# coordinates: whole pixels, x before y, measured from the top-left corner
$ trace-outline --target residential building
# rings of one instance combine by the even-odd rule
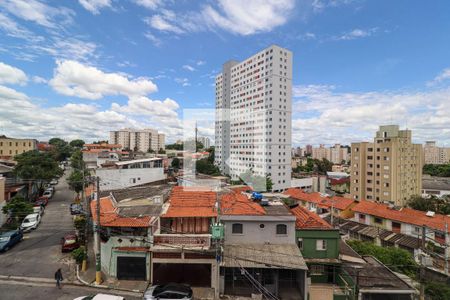
[[[197,141],[203,144],[204,149],[207,149],[211,147],[211,142],[209,138],[207,137],[199,137],[198,136]]]
[[[433,195],[439,197],[450,195],[450,178],[446,177],[437,177],[426,175],[424,175],[422,179],[422,195],[426,196],[427,195],[429,196]]]
[[[312,158],[315,159],[321,160],[324,159],[329,159],[330,155],[329,154],[329,149],[324,146],[326,145],[321,144],[320,145],[317,149],[317,147],[312,148]]]
[[[165,135],[153,129],[143,129],[141,130],[126,128],[119,130],[110,132],[110,138],[109,142],[113,144],[118,144],[122,145],[124,149],[142,152],[147,152],[152,151],[157,152],[161,149],[165,150]]]
[[[7,215],[3,213],[2,209],[6,203],[5,196],[6,178],[2,176],[0,176],[0,227],[4,224],[7,218]]]
[[[100,196],[100,223],[97,219],[97,204],[96,200],[91,201],[91,210],[94,223],[99,224],[102,230],[101,239],[101,262],[102,270],[107,276],[122,280],[150,280],[151,260],[150,250],[153,234],[159,227],[159,218],[163,205],[171,190],[171,185],[144,185],[136,187],[118,190],[111,192],[102,192]],[[94,188],[86,188],[86,194],[90,199],[94,198]]]
[[[351,278],[357,278],[358,284],[358,292],[357,299],[364,300],[382,299],[397,300],[407,300],[416,299],[418,295],[417,289],[405,280],[398,274],[392,271],[373,256],[364,256],[362,257],[366,263],[357,265],[345,265],[344,270],[349,274]]]
[[[307,208],[307,209],[320,215],[328,215],[332,213],[334,217],[335,216],[345,218],[351,218],[354,214],[352,208],[357,204],[354,200],[347,198],[335,196],[330,196],[326,194],[316,192],[308,193],[300,189],[295,188],[291,188],[284,192],[284,194],[289,196],[293,200],[297,202],[300,205]]]
[[[37,145],[38,141],[34,139],[21,139],[11,138],[4,136],[0,136],[0,159],[13,159],[14,156],[29,151],[33,150],[37,150]]]
[[[148,158],[144,159],[123,161],[116,161],[112,162],[106,167],[99,168],[95,170],[96,175],[100,178],[100,184],[101,190],[114,190],[119,189],[165,180],[166,176],[164,173],[163,162],[163,158]]]
[[[262,294],[251,280],[257,281],[270,294],[282,299],[286,296],[297,299],[306,299],[307,292],[306,279],[306,265],[296,244],[295,237],[295,225],[296,219],[279,199],[266,199],[266,203],[254,201],[241,191],[248,190],[248,186],[230,191],[226,191],[221,195],[221,210],[222,214],[220,219],[224,227],[223,263],[221,267],[223,271],[221,277],[223,294],[249,297],[253,294]],[[267,294],[263,293],[265,299]]]
[[[326,145],[321,144],[318,148],[312,148],[312,158],[314,159],[323,160],[321,159],[326,159],[330,161],[334,164],[340,164],[343,162],[347,162],[349,158],[348,149],[347,147],[343,147],[339,144],[335,144],[334,146],[328,148],[324,146]]]
[[[83,160],[87,169],[95,169],[101,167],[104,163],[115,162],[119,161],[122,157],[127,155],[128,153],[127,151],[115,150],[119,148],[112,148],[114,147],[109,148],[95,147],[85,147],[82,151]],[[113,146],[115,145],[110,145]]]
[[[435,141],[426,141],[425,145],[423,146],[424,158],[424,163],[427,164],[446,164],[450,163],[450,147],[439,147],[437,146]]]
[[[327,178],[328,188],[332,191],[338,194],[343,195],[347,193],[349,193],[350,187],[350,176],[348,173],[344,172],[327,172]]]
[[[216,78],[215,163],[223,173],[230,175],[234,181],[242,174],[251,168],[256,175],[270,177],[273,184],[273,190],[282,190],[290,187],[291,171],[291,141],[292,73],[292,53],[288,50],[274,45],[257,53],[241,62],[229,61],[224,64],[222,71]]]
[[[408,199],[412,196],[421,194],[422,186],[422,173],[423,161],[422,146],[419,144],[413,144],[411,140],[412,135],[411,130],[399,130],[399,125],[388,125],[379,127],[373,142],[352,143],[351,158],[351,175],[350,192],[353,198],[358,201],[364,199],[372,201],[386,202],[401,206],[405,205]]]
[[[312,155],[313,149],[312,151],[313,147],[314,146],[307,144],[309,145],[306,145],[305,155]]]
[[[296,238],[298,246],[308,266],[308,272],[311,282],[309,289],[309,299],[322,299],[326,300],[341,299],[353,299],[355,286],[353,280],[341,270],[340,249],[340,238],[339,229],[335,229],[316,214],[301,206],[298,205],[290,209],[296,218]]]

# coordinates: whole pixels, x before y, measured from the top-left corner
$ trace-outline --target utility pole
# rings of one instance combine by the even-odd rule
[[[222,241],[221,237],[220,237],[216,239],[216,282],[215,295],[214,299],[218,300],[220,297],[220,272],[221,252],[221,241]],[[217,190],[216,196],[217,212],[217,220],[216,224],[220,229],[221,223],[220,225],[221,209],[221,199],[220,195],[221,187],[221,182],[220,185],[216,190]]]
[[[445,246],[444,250],[445,266],[445,273],[448,277],[449,273],[449,260],[450,256],[449,249],[448,250],[450,241],[448,233],[448,224],[446,221],[445,226],[445,232],[444,236]]]
[[[100,200],[100,180],[98,176],[96,178],[96,208],[97,222],[95,228],[95,233],[96,263],[96,283],[97,285],[101,284],[102,279],[101,272],[101,254],[100,233]]]
[[[198,151],[197,144],[197,135],[198,131],[197,126],[197,121],[195,124],[195,153],[199,152]]]
[[[82,182],[82,188],[81,193],[82,201],[84,202],[84,206],[86,211],[85,218],[86,218],[85,225],[84,236],[85,248],[86,254],[82,262],[82,270],[84,273],[87,269],[87,260],[88,240],[88,233],[89,215],[90,217],[89,210],[89,204],[87,200],[87,198],[85,194],[85,178],[84,163],[85,162],[81,161]]]
[[[423,259],[425,246],[426,240],[426,227],[424,224],[422,227],[422,236],[421,251],[419,259],[420,267],[419,272],[420,292],[420,300],[425,300],[425,293],[424,276],[424,272]]]

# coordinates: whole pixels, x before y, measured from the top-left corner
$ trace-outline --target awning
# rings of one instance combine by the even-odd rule
[[[236,244],[234,245],[225,245],[223,255],[223,266],[226,267],[261,268],[282,269],[298,269],[307,270],[306,264],[297,245],[293,244],[282,244],[278,245],[272,244]]]

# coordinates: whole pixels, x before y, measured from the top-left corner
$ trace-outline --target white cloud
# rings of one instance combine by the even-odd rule
[[[38,76],[33,76],[32,79],[33,82],[36,83],[40,84],[44,84],[48,82],[48,80],[42,77]]]
[[[28,80],[27,76],[22,70],[4,63],[0,62],[0,84],[17,84],[24,85],[27,81]]]
[[[176,82],[182,85],[184,87],[192,85],[190,84],[188,79],[186,78],[175,78],[175,82]]]
[[[407,127],[413,131],[413,139],[417,142],[422,142],[429,139],[437,140],[450,146],[450,131],[448,127],[450,115],[446,112],[450,111],[450,87],[432,91],[428,90],[422,91],[408,91],[364,92],[360,93],[350,92],[337,92],[335,86],[325,85],[308,85],[293,87],[294,108],[292,125],[293,129],[293,144],[324,144],[342,143],[348,144],[352,142],[368,140],[372,139],[377,127],[384,124],[397,124],[403,127]]]
[[[201,8],[200,12],[192,11],[185,12],[181,15],[177,15],[173,12],[168,10],[161,10],[161,12],[145,20],[150,26],[161,31],[179,34],[190,32],[221,29],[235,34],[248,35],[265,32],[269,32],[275,28],[286,23],[295,5],[295,0],[249,0],[245,1],[237,0],[219,0],[217,5],[207,5]]]
[[[157,86],[151,80],[144,78],[130,78],[118,73],[106,73],[94,67],[85,65],[75,61],[68,60],[57,61],[57,66],[54,71],[54,75],[49,83],[55,91],[61,94],[69,96],[74,96],[87,99],[96,100],[108,95],[122,95],[130,97],[144,95],[157,91]]]
[[[343,5],[347,5],[352,3],[356,1],[354,0],[313,0],[313,2],[311,4],[312,7],[315,12],[320,12],[324,10],[326,8],[333,7],[337,7]]]
[[[161,0],[134,0],[134,2],[138,5],[142,6],[146,8],[151,9],[153,10],[157,8],[163,4],[163,1]]]
[[[206,64],[206,61],[200,60],[196,62],[196,65],[199,66]]]
[[[144,36],[149,40],[156,46],[158,47],[161,46],[162,42],[161,40],[151,33],[150,32],[146,32],[145,34],[144,32]]]
[[[78,0],[80,4],[81,5],[87,10],[91,12],[91,13],[95,15],[100,13],[100,9],[105,8],[111,7],[111,0]]]
[[[48,5],[41,1],[35,0],[29,0],[25,1],[21,0],[4,0],[0,2],[0,7],[2,7],[10,13],[24,20],[34,22],[42,26],[49,28],[55,28],[59,25],[64,25],[72,22],[72,18],[75,13],[71,10],[65,7],[53,7]]]
[[[339,36],[334,37],[333,39],[338,40],[351,40],[368,37],[371,36],[377,32],[378,28],[376,27],[365,30],[361,29],[354,29]]]
[[[433,86],[442,83],[442,82],[450,79],[450,68],[446,68],[437,76],[431,81],[426,84],[429,86]]]
[[[44,40],[44,38],[38,35],[36,35],[27,29],[17,23],[9,17],[7,15],[0,13],[0,29],[4,31],[7,35],[11,37],[25,39],[27,40],[36,42]]]
[[[189,65],[183,65],[182,68],[184,69],[192,72],[196,70],[195,68]]]

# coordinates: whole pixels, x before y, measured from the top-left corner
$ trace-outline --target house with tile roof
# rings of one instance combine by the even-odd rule
[[[349,218],[353,216],[353,212],[351,208],[356,205],[356,201],[352,199],[347,198],[338,196],[330,196],[322,193],[316,192],[310,193],[297,188],[290,188],[283,193],[288,196],[299,204],[316,213],[320,215],[324,215],[332,213],[334,216],[338,216],[344,218]]]
[[[249,277],[255,278],[265,289],[273,295],[282,299],[285,295],[296,296],[300,299],[306,299],[307,294],[306,279],[306,264],[295,242],[295,218],[284,203],[276,197],[270,197],[270,193],[266,195],[263,201],[254,201],[247,192],[249,187],[226,188],[220,195],[221,203],[221,221],[224,225],[223,260],[221,277],[224,283],[220,293],[229,295],[244,296],[248,297],[252,294],[259,293],[251,283]]]
[[[99,224],[101,229],[101,261],[102,271],[109,276],[122,280],[151,280],[150,266],[151,258],[150,251],[154,234],[159,228],[159,217],[163,209],[163,205],[172,187],[168,185],[148,185],[109,192],[103,192],[100,196],[100,218],[97,217],[97,200],[94,200],[94,186],[89,186],[84,190],[87,197],[91,199],[90,207],[94,224]]]
[[[308,276],[311,282],[309,290],[310,299],[315,299],[317,298],[329,300],[338,299],[353,299],[355,286],[353,281],[348,279],[348,277],[342,273],[340,255],[340,238],[339,229],[335,229],[328,223],[315,213],[300,205],[297,204],[289,209],[296,218],[296,240],[299,248],[308,266]]]

